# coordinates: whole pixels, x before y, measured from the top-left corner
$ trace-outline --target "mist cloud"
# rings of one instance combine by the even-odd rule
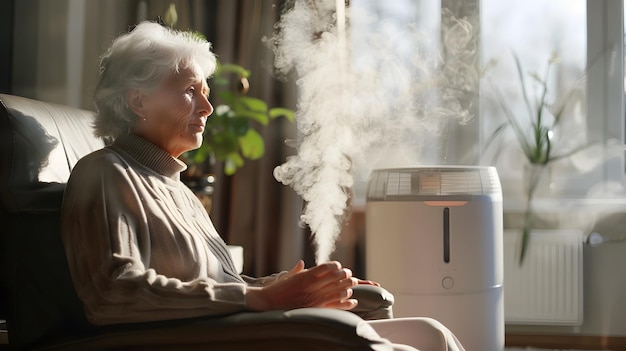
[[[417,156],[424,143],[436,142],[443,126],[452,118],[463,123],[471,119],[472,101],[468,97],[479,77],[471,58],[476,49],[476,35],[470,21],[443,16],[447,28],[442,35],[445,53],[429,52],[422,50],[440,38],[428,38],[415,27],[409,27],[396,34],[385,31],[359,32],[359,37],[365,39],[361,43],[371,55],[355,57],[351,44],[354,35],[350,30],[349,22],[356,19],[365,24],[380,20],[376,16],[357,10],[346,10],[348,25],[345,33],[338,33],[334,0],[318,1],[298,0],[284,13],[276,27],[276,33],[270,40],[275,52],[275,69],[282,74],[295,73],[297,78],[298,98],[296,117],[298,131],[297,154],[275,169],[274,175],[277,180],[292,187],[306,201],[301,220],[311,228],[317,248],[316,263],[328,261],[335,247],[335,242],[340,232],[355,174],[368,174],[372,167],[401,148]],[[413,48],[410,56],[398,54],[394,46],[395,40],[410,40]],[[359,30],[372,26],[359,26]]]

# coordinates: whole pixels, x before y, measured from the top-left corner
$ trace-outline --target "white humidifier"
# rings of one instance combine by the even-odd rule
[[[487,351],[503,350],[504,346],[502,191],[496,169],[492,167],[439,166],[375,170],[369,182],[366,207],[366,279],[377,281],[395,295],[394,317],[428,317],[436,319],[452,330],[467,350]]]

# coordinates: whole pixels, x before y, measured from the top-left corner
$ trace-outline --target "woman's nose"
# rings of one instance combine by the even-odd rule
[[[202,116],[209,116],[213,113],[214,109],[212,105],[208,99],[208,96],[203,96],[200,103],[199,110]]]

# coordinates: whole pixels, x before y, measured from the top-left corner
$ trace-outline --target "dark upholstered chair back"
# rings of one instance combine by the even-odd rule
[[[68,330],[77,331],[87,325],[82,311],[82,307],[73,290],[59,232],[59,215],[64,187],[72,168],[82,156],[104,146],[102,141],[94,137],[92,123],[95,115],[91,112],[14,96],[0,94],[0,185],[1,207],[0,216],[2,231],[0,235],[2,287],[0,298],[0,319],[6,319],[9,331],[9,342],[13,349],[32,344],[51,335],[60,336]]]

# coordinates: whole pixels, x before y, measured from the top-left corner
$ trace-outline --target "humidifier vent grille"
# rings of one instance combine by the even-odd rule
[[[383,169],[374,171],[368,187],[368,200],[384,200],[413,201],[417,198],[447,196],[481,196],[485,195],[490,196],[496,195],[501,197],[501,188],[495,167],[471,167],[449,166],[447,167],[432,167]]]

